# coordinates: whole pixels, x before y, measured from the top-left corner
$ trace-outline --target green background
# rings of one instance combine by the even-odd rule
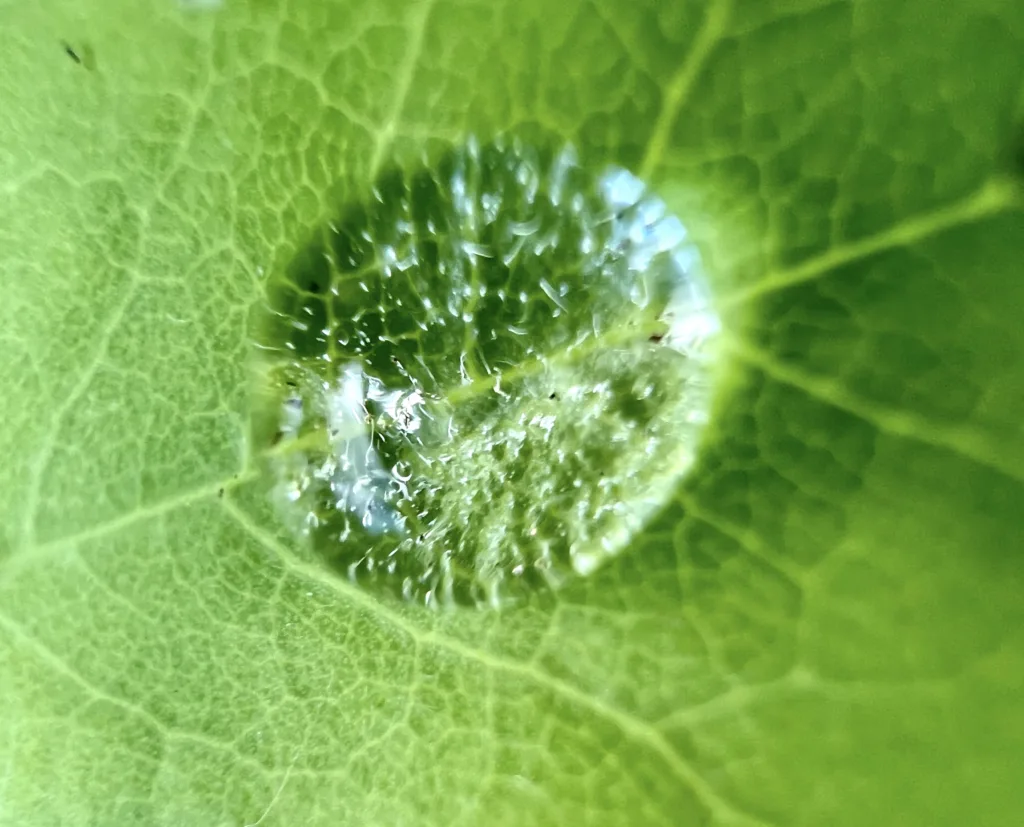
[[[1024,493],[1024,196],[1024,8],[1018,1],[604,0],[230,2],[215,10],[170,1],[0,2],[0,733],[0,824],[7,825],[716,825],[1013,825],[1024,808],[1018,773],[1024,756],[1024,575],[1021,564]],[[266,276],[279,271],[344,190],[434,141],[533,125],[575,142],[586,165],[618,162],[643,175],[699,240],[725,324],[716,407],[697,466],[667,509],[617,562],[541,607],[505,612],[432,613],[383,603],[305,561],[268,507],[249,435],[252,314]],[[76,64],[61,41],[89,59]]]

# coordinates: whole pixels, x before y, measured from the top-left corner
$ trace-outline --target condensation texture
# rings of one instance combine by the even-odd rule
[[[385,172],[364,198],[347,203],[273,285],[261,343],[275,419],[267,450],[283,515],[337,569],[358,582],[425,603],[500,606],[590,572],[616,553],[670,494],[690,463],[707,410],[706,343],[718,328],[698,279],[699,262],[682,225],[628,173],[614,169],[597,178],[580,168],[570,148],[544,149],[510,138],[481,145],[471,139],[431,165]]]

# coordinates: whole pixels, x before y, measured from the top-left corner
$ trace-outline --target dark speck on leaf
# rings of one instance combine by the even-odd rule
[[[73,47],[68,41],[60,41],[66,55],[76,63],[89,71],[94,71],[96,68],[96,58],[93,48],[87,43],[82,44],[78,47]]]
[[[283,437],[283,431],[278,430],[274,434],[271,439],[270,443],[272,447],[278,445],[281,441]]]
[[[655,343],[661,342],[664,338],[664,334],[660,333],[656,333],[649,336],[649,341]]]
[[[315,294],[320,292],[321,288],[319,282],[315,281],[311,281],[309,285],[309,291]]]
[[[223,487],[219,489],[217,494],[218,498],[223,498],[225,491]]]
[[[551,400],[557,400],[558,396],[556,392],[551,392],[548,397]]]

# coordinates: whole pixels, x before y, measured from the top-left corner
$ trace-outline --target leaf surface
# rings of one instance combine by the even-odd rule
[[[1024,499],[1024,328],[1019,323],[1024,206],[1020,187],[1024,10],[1013,0],[956,3],[717,0],[713,2],[291,2],[27,4],[0,2],[5,72],[0,77],[0,380],[4,423],[0,438],[0,825],[666,824],[721,825],[1015,824],[1024,805],[1015,776],[1024,748],[1020,506]],[[304,556],[267,500],[251,430],[251,318],[266,275],[282,271],[340,198],[392,160],[416,159],[425,147],[514,128],[538,128],[576,146],[584,166],[622,165],[639,173],[684,221],[699,243],[726,329],[715,404],[697,463],[665,508],[614,562],[541,604],[504,612],[430,612],[377,599]]]

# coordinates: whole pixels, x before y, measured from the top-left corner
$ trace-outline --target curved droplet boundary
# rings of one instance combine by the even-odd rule
[[[262,414],[275,423],[261,448],[275,481],[273,497],[283,520],[335,570],[370,590],[429,605],[506,606],[588,575],[619,554],[674,492],[693,462],[710,404],[710,344],[719,330],[697,254],[683,223],[638,178],[621,168],[590,175],[569,146],[548,149],[507,135],[485,144],[471,138],[432,164],[390,169],[380,175],[366,196],[344,204],[272,282],[259,338]]]

